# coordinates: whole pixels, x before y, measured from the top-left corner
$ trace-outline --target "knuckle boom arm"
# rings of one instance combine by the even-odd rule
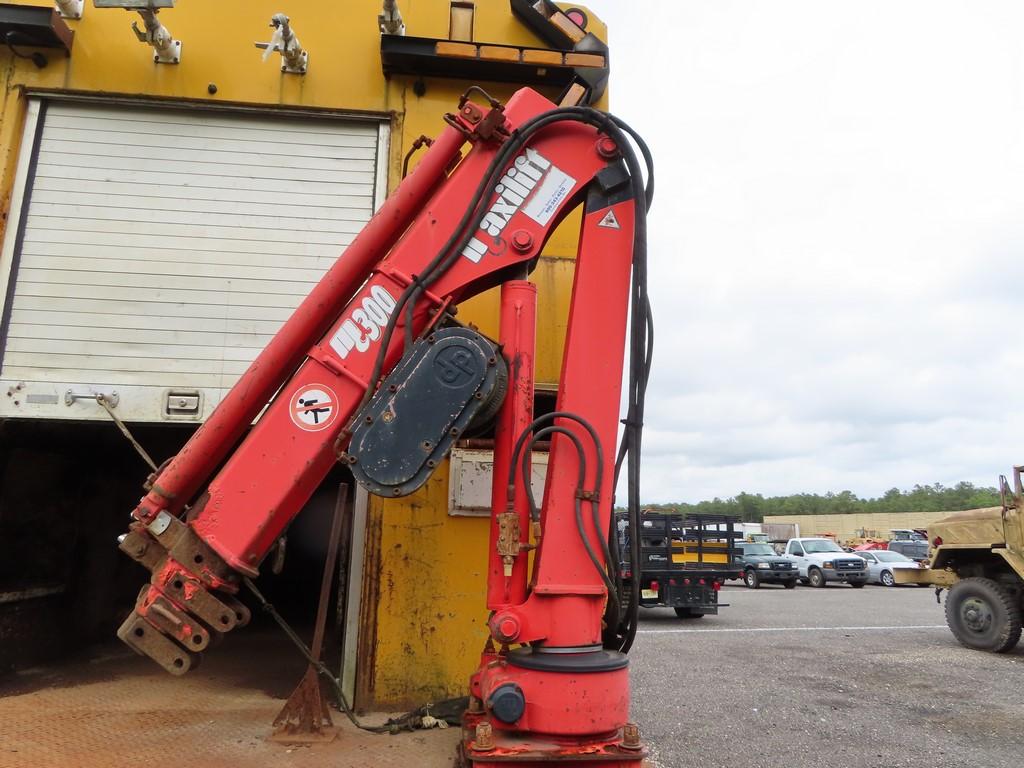
[[[371,493],[402,496],[419,488],[468,425],[496,417],[495,501],[507,497],[507,505],[494,510],[488,589],[489,629],[503,650],[489,650],[471,682],[471,693],[492,714],[515,710],[511,685],[531,703],[514,721],[517,731],[553,732],[549,721],[568,696],[580,712],[573,725],[561,714],[560,732],[593,733],[621,728],[629,707],[624,655],[633,636],[609,547],[624,346],[630,337],[627,432],[630,477],[635,475],[649,344],[649,312],[643,280],[643,219],[650,198],[620,122],[592,108],[556,106],[532,90],[523,89],[488,113],[465,98],[438,138],[180,452],[151,477],[120,548],[153,573],[118,636],[174,674],[187,673],[213,638],[247,622],[249,612],[235,596],[244,578],[256,576],[261,561],[337,460],[345,461]],[[524,335],[506,338],[505,317],[529,316],[529,285],[522,281],[558,223],[581,203],[584,207],[556,412],[546,419],[532,420],[533,324]],[[502,345],[450,321],[457,303],[502,283]],[[540,510],[520,475],[533,443],[542,436],[551,440],[547,485]],[[567,657],[590,670],[551,696],[551,680],[565,681]],[[528,549],[537,549],[532,575],[526,575]],[[529,692],[546,684],[550,702]],[[514,728],[497,717],[495,728]]]

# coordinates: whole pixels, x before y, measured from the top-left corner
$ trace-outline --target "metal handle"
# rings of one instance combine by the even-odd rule
[[[72,406],[77,400],[91,400],[98,403],[98,397],[102,396],[106,403],[112,408],[117,406],[119,402],[119,393],[115,390],[110,392],[109,394],[101,392],[75,392],[69,389],[65,391],[64,401],[67,406]]]

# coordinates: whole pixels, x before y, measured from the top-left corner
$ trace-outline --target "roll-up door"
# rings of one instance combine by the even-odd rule
[[[108,418],[88,395],[118,393],[117,414],[126,420],[203,419],[373,213],[382,185],[386,130],[379,121],[288,117],[56,101],[31,104],[0,264],[0,289],[5,282],[0,382],[7,397],[0,397],[0,415],[48,418]]]

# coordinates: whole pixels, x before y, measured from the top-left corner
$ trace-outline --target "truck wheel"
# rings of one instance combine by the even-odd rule
[[[826,580],[822,572],[817,568],[809,568],[808,575],[809,582],[812,587],[819,588],[825,587],[826,583]]]
[[[883,586],[888,587],[892,587],[895,585],[895,581],[892,571],[884,570],[880,575],[880,581]]]
[[[785,589],[794,589],[797,585],[797,579],[793,579],[783,582],[783,584]]]
[[[753,589],[758,589],[761,584],[760,578],[754,569],[746,569],[744,576],[744,581],[747,587]]]
[[[694,612],[693,609],[682,607],[675,607],[674,610],[678,618],[685,619],[699,619],[703,618],[704,614]]]
[[[1001,653],[1012,649],[1020,639],[1022,624],[1021,607],[1010,592],[993,580],[980,577],[971,577],[960,581],[951,587],[947,596],[945,609],[947,624],[959,642],[969,648]]]

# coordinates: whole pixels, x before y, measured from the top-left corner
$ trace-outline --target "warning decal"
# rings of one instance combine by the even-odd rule
[[[617,230],[621,228],[619,223],[613,211],[609,210],[605,216],[599,221],[598,226]]]
[[[330,426],[336,418],[338,408],[336,395],[330,388],[320,384],[310,384],[299,389],[292,397],[290,405],[291,417],[296,426],[305,431],[320,431]]]

